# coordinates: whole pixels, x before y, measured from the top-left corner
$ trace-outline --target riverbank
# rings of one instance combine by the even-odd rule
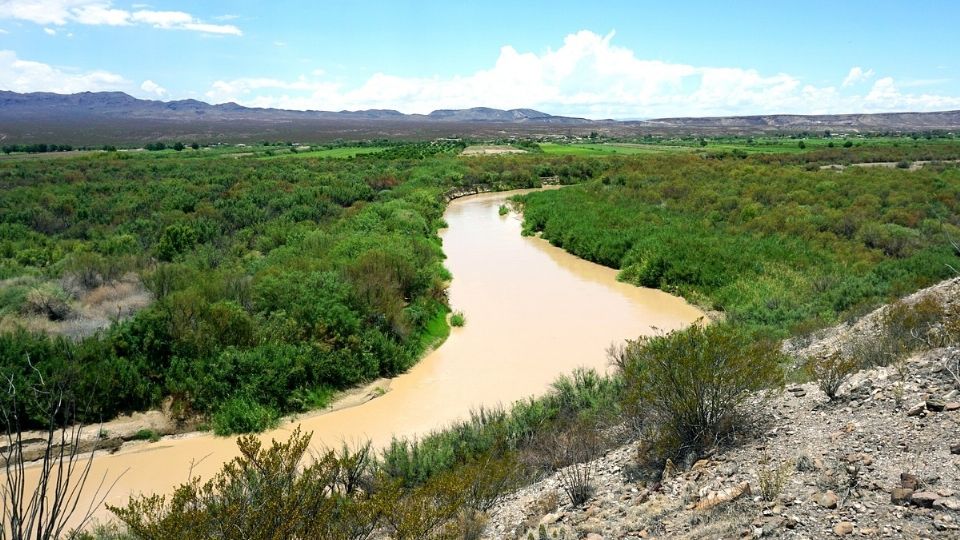
[[[370,441],[375,449],[385,448],[395,438],[413,438],[440,429],[480,408],[507,404],[546,392],[557,377],[583,367],[604,371],[609,367],[604,351],[610,344],[645,333],[682,328],[703,315],[680,298],[656,290],[639,288],[616,280],[616,271],[579,259],[541,239],[521,236],[518,215],[499,215],[499,206],[517,192],[504,192],[460,198],[448,205],[444,218],[449,227],[440,232],[447,266],[454,278],[449,287],[449,306],[466,314],[467,325],[452,329],[447,341],[403,374],[391,380],[389,390],[381,395],[374,387],[354,398],[362,404],[314,415],[301,415],[257,436],[261,441],[286,440],[297,427],[312,435],[311,447],[316,450],[346,444],[354,446]],[[238,453],[234,438],[196,432],[165,437],[156,443],[129,443],[115,453],[98,455],[93,461],[90,478],[98,480],[106,474],[108,484],[123,473],[106,503],[123,506],[136,493],[168,493],[191,474],[207,479]],[[101,510],[96,517],[109,520],[109,514]]]

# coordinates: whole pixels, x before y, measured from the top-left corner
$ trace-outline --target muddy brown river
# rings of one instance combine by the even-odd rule
[[[371,440],[376,447],[389,443],[391,438],[423,434],[467,415],[472,408],[503,404],[544,392],[554,379],[581,366],[607,370],[605,350],[611,343],[659,330],[682,328],[703,314],[683,300],[660,291],[639,288],[616,281],[614,270],[581,260],[538,238],[521,237],[521,217],[513,213],[500,217],[497,207],[517,191],[470,196],[451,202],[444,217],[450,227],[441,233],[448,268],[454,277],[449,290],[451,307],[466,314],[466,326],[453,329],[447,341],[407,372],[393,380],[389,392],[362,405],[292,421],[261,436],[265,439],[285,439],[297,425],[312,433],[316,447]],[[123,505],[132,493],[165,493],[186,480],[190,471],[207,479],[236,454],[235,438],[202,433],[138,445],[94,458],[89,484],[95,486],[105,474],[108,484],[123,473],[106,500],[113,505]],[[101,507],[96,516],[109,517]]]

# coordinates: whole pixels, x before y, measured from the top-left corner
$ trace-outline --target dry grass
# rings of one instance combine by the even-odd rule
[[[129,319],[139,311],[149,306],[155,300],[134,274],[128,274],[120,280],[101,285],[88,291],[82,289],[74,290],[75,299],[63,303],[70,309],[70,317],[51,317],[47,310],[32,309],[33,304],[37,304],[39,298],[29,297],[31,309],[26,312],[6,314],[0,319],[0,332],[10,332],[20,328],[33,332],[40,332],[79,339],[92,335],[98,331],[108,328],[115,322]],[[5,280],[0,286],[12,286],[20,284],[22,280]]]

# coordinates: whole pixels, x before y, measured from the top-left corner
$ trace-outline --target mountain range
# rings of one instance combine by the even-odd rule
[[[553,135],[579,136],[594,131],[614,136],[747,134],[778,132],[872,132],[951,131],[960,130],[960,111],[825,115],[762,115],[752,116],[667,118],[627,121],[599,120],[553,115],[531,109],[504,110],[484,107],[436,110],[428,114],[405,114],[391,109],[373,109],[353,111],[302,111],[245,107],[232,102],[214,105],[191,99],[165,102],[139,99],[122,92],[88,92],[69,94],[0,92],[0,141],[5,144],[38,142],[82,144],[117,144],[172,139],[212,141],[290,140],[317,141],[336,139],[397,138],[420,139],[449,136],[476,137],[540,136]]]

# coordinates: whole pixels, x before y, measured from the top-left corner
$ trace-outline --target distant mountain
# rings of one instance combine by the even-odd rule
[[[141,100],[121,92],[86,92],[68,95],[42,92],[22,94],[8,91],[0,91],[0,119],[11,118],[38,118],[46,116],[69,117],[94,116],[167,120],[204,118],[229,120],[244,119],[282,120],[315,119],[369,120],[376,119],[459,122],[537,122],[586,123],[590,120],[555,116],[530,109],[502,110],[482,107],[460,110],[439,110],[426,115],[404,114],[394,110],[376,109],[353,111],[301,111],[245,107],[232,102],[215,105],[192,99],[165,102],[152,100]]]
[[[0,90],[0,143],[67,143],[76,145],[133,144],[172,139],[212,142],[244,142],[266,140],[281,140],[314,142],[337,139],[429,139],[439,137],[499,138],[513,136],[585,136],[594,131],[611,136],[666,135],[703,135],[820,132],[863,132],[960,131],[960,111],[921,113],[846,114],[840,115],[771,115],[699,118],[666,118],[630,121],[596,120],[553,115],[531,109],[502,110],[484,107],[436,110],[428,114],[405,114],[388,108],[353,111],[301,111],[247,107],[234,103],[213,105],[193,99],[170,101],[142,100],[121,92],[86,92],[68,95],[42,92],[24,94]]]

